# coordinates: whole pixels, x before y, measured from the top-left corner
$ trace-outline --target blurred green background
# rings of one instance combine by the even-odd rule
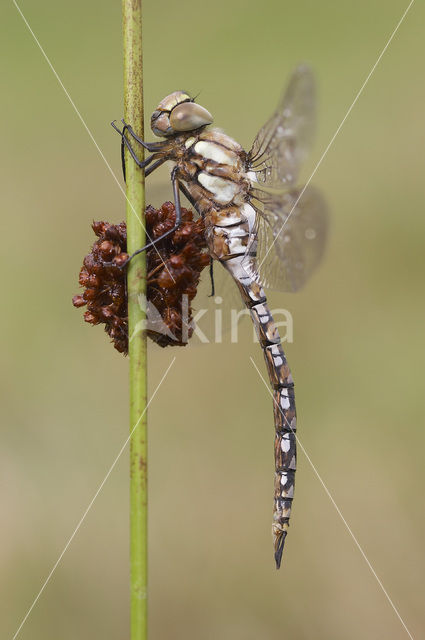
[[[313,180],[327,196],[332,214],[330,241],[323,267],[300,295],[272,295],[272,305],[289,308],[294,318],[294,342],[286,349],[296,381],[300,439],[415,639],[424,635],[424,338],[423,252],[425,143],[423,63],[425,7],[415,2]],[[12,637],[128,434],[127,361],[112,349],[103,330],[83,324],[82,313],[71,306],[82,259],[92,242],[91,219],[121,220],[125,214],[123,197],[11,1],[1,6],[2,122],[2,373],[0,471],[1,533],[1,638]],[[174,355],[177,360],[149,409],[150,573],[150,630],[154,640],[394,639],[408,637],[303,453],[299,451],[296,498],[281,572],[274,570],[270,532],[273,484],[273,424],[271,400],[249,359],[251,355],[265,374],[260,350],[252,343],[250,326],[245,326],[239,343],[170,350],[150,346],[149,379],[152,393]],[[320,88],[319,135],[304,177],[309,176],[408,4],[407,0],[318,2],[255,1],[144,2],[144,56],[146,118],[165,94],[180,87],[201,95],[199,99],[215,116],[215,123],[248,148],[257,130],[271,113],[293,66],[304,60],[315,68]],[[128,639],[128,459],[125,451],[18,637],[23,639]],[[121,2],[22,0],[20,6],[120,182],[119,142],[108,122],[122,116]],[[171,196],[165,167],[148,182],[147,201],[157,205]]]

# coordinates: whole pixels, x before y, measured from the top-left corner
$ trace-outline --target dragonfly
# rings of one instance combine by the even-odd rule
[[[174,232],[181,223],[180,194],[184,195],[204,220],[205,234],[210,257],[221,264],[236,284],[243,302],[249,310],[264,357],[272,390],[275,434],[275,476],[272,532],[276,567],[280,568],[293,504],[296,466],[296,415],[294,383],[277,327],[270,311],[264,289],[269,288],[285,292],[295,292],[304,285],[321,260],[326,242],[327,228],[327,206],[320,192],[312,186],[297,187],[299,172],[310,148],[315,128],[315,79],[309,67],[303,65],[296,68],[275,112],[257,134],[250,150],[246,152],[239,143],[212,125],[214,117],[185,91],[175,91],[161,101],[151,117],[152,133],[162,138],[160,142],[149,143],[141,139],[125,121],[122,131],[113,124],[122,137],[122,158],[125,171],[124,146],[147,176],[167,160],[172,160],[171,180],[176,210],[176,225],[159,239]],[[137,143],[151,154],[142,161],[135,150]],[[152,246],[156,241],[151,241],[137,250],[134,255]]]

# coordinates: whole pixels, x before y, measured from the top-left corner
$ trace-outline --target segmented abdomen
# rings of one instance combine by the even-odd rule
[[[275,429],[275,483],[273,523],[272,527],[276,568],[280,567],[283,549],[288,529],[294,492],[296,461],[296,416],[294,384],[282,345],[279,333],[269,309],[264,293],[258,285],[247,277],[245,282],[238,281],[238,285],[245,303],[249,307],[258,338],[263,351],[269,376],[270,382],[273,388],[273,405]]]

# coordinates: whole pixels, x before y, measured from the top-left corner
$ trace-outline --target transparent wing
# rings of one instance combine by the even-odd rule
[[[254,172],[256,181],[264,186],[272,188],[281,188],[294,185],[298,177],[300,167],[308,153],[314,135],[315,123],[315,84],[314,77],[310,69],[304,65],[296,68],[290,80],[288,87],[281,100],[274,114],[259,132],[248,155],[248,171]]]
[[[257,237],[257,248],[256,255],[247,255],[243,262],[243,266],[248,273],[264,287],[293,293],[302,287],[320,262],[325,248],[327,233],[327,207],[323,197],[317,189],[310,187],[274,193],[266,192],[255,188],[251,190],[251,204],[257,211],[255,233]]]

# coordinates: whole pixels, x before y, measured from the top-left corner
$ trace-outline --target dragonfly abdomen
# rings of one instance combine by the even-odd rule
[[[268,306],[263,290],[254,282],[239,283],[239,287],[246,305],[250,308],[251,315],[264,356],[271,385],[273,389],[273,403],[275,430],[275,482],[273,524],[272,529],[274,545],[276,568],[280,567],[283,549],[288,529],[294,493],[296,462],[296,416],[294,383],[281,342],[279,333]]]

